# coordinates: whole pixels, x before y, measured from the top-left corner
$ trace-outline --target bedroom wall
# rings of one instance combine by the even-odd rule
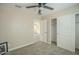
[[[28,10],[24,8],[16,8],[16,7],[9,4],[10,5],[6,4],[8,5],[1,4],[3,5],[0,5],[0,42],[3,42],[7,41],[9,45],[9,49],[11,50],[24,46],[31,44],[40,40],[36,39],[34,39],[33,36],[33,20],[35,19],[39,19],[41,18],[33,14],[33,10],[31,13],[30,10]]]

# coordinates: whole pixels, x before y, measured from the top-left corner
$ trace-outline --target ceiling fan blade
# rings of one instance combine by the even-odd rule
[[[48,3],[43,3],[41,4],[46,5]]]
[[[25,8],[31,8],[38,7],[38,5],[34,5],[36,6],[29,6]]]
[[[47,6],[43,6],[43,7],[48,9],[53,10],[53,8]]]

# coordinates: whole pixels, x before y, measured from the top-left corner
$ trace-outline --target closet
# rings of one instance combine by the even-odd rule
[[[79,51],[79,14],[76,14],[75,17],[75,45],[76,51]]]
[[[51,20],[51,43],[57,45],[57,19],[55,18]]]

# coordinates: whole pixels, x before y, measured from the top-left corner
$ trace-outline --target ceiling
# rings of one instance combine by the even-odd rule
[[[54,10],[44,9],[46,8],[41,8],[43,16],[44,15],[49,14],[49,13],[61,10],[74,6],[79,4],[77,3],[47,3],[46,5],[51,7],[55,9]],[[10,4],[0,4],[3,5],[13,5],[13,6],[17,5],[22,7],[22,8],[27,6],[36,5],[38,4],[36,3],[12,3],[14,4],[8,3]],[[37,8],[31,8],[27,10],[32,10],[30,9],[34,10],[38,10],[38,6]],[[27,9],[27,8],[26,7],[26,9]],[[35,12],[36,14],[36,11]]]

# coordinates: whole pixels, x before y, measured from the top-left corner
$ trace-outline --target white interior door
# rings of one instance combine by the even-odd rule
[[[61,47],[62,48],[66,49],[70,51],[75,52],[75,16],[73,15],[66,15],[64,16],[58,17],[57,22],[57,46]]]
[[[40,30],[41,34],[41,41],[46,42],[48,42],[48,32],[47,25],[48,27],[47,23],[47,20],[41,20],[40,28],[41,32]]]

